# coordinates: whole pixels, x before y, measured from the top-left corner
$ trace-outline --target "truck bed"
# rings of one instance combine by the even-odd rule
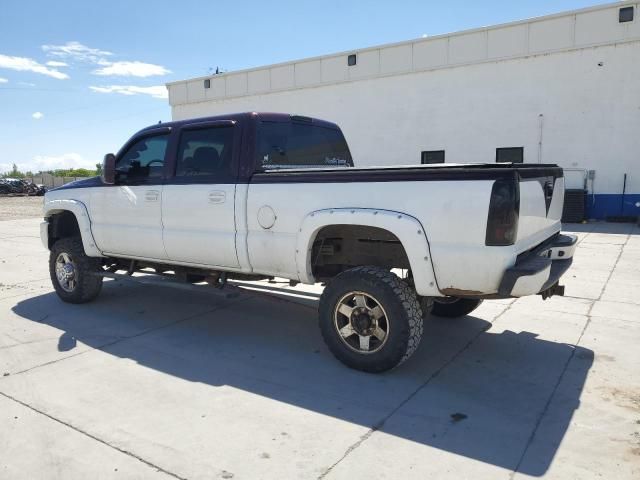
[[[254,174],[251,183],[330,182],[348,182],[419,181],[442,180],[489,180],[507,177],[515,172],[522,178],[533,178],[545,176],[562,177],[563,173],[562,168],[555,164],[521,164],[503,163],[461,164],[446,163],[442,164],[378,166],[366,167],[323,167],[272,169]]]
[[[249,181],[247,206],[248,212],[248,242],[252,266],[275,275],[296,270],[296,235],[307,214],[330,207],[337,209],[374,209],[407,214],[418,221],[427,237],[436,281],[441,292],[463,291],[486,294],[496,294],[504,271],[513,266],[517,255],[535,247],[559,232],[564,188],[562,169],[554,164],[494,164],[451,164],[368,167],[339,167],[276,169],[254,174]],[[492,187],[500,178],[517,184],[518,219],[515,240],[509,246],[490,246],[486,241]],[[269,205],[276,213],[278,220],[275,226],[266,231],[253,221],[262,205]]]

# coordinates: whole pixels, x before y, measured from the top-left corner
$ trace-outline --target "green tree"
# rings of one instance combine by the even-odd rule
[[[95,174],[95,170],[91,170],[83,168],[78,168],[80,169],[76,169],[72,170],[73,175],[71,176],[87,177],[96,175]]]
[[[68,177],[89,177],[94,176],[97,174],[95,170],[91,170],[83,168],[79,168],[77,169],[59,169],[48,172],[55,176]]]
[[[13,178],[22,178],[26,175],[20,171],[15,163],[13,163],[12,168],[12,169],[9,176]]]

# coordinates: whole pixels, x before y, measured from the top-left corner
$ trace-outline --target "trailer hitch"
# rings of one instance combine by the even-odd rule
[[[541,295],[543,300],[545,300],[555,295],[564,296],[565,291],[565,287],[564,287],[557,282],[547,289],[544,290],[538,293]]]

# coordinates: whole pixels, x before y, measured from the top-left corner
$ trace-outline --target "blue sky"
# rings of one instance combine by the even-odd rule
[[[166,82],[203,75],[219,66],[227,71],[478,27],[528,18],[603,3],[586,0],[476,1],[460,0],[452,7],[450,2],[421,0],[395,1],[271,1],[113,0],[99,2],[83,0],[3,0],[0,9],[0,172],[10,169],[12,162],[25,170],[78,167],[93,167],[105,153],[116,151],[129,136],[142,127],[171,117],[164,86]]]

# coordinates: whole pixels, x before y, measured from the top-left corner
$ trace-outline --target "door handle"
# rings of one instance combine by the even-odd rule
[[[150,190],[145,192],[145,200],[150,202],[154,202],[158,200],[160,192],[156,190]]]
[[[226,199],[226,195],[224,191],[211,191],[208,196],[209,202],[215,204],[219,204],[224,203]]]

